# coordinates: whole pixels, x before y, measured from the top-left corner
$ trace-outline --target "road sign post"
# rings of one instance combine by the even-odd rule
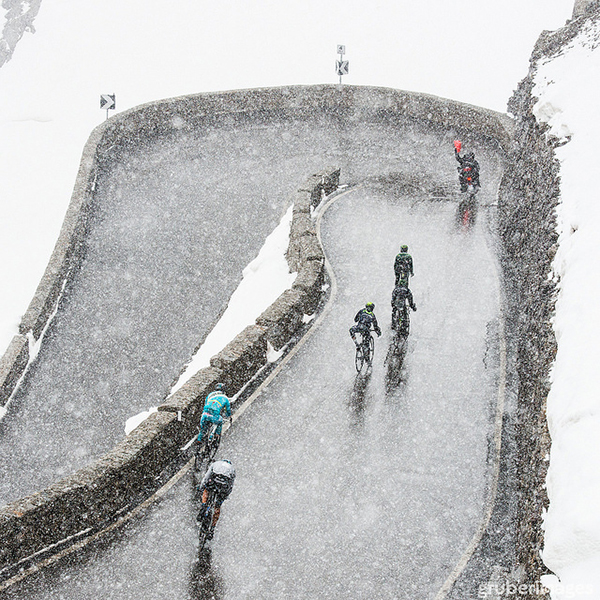
[[[345,52],[345,45],[337,45],[337,52],[339,55],[339,60],[336,61],[336,71],[339,77],[339,83],[342,84],[342,76],[348,74],[349,70],[349,61],[343,59]]]
[[[107,94],[101,94],[100,99],[100,109],[106,109],[106,117],[108,120],[108,110],[115,110],[116,106],[116,95],[114,94],[111,95]]]

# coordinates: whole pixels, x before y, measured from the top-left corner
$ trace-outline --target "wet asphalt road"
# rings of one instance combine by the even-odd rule
[[[0,423],[0,503],[5,503],[40,489],[92,462],[123,438],[126,419],[160,403],[199,344],[214,325],[241,278],[243,268],[255,257],[264,241],[287,209],[292,192],[311,174],[331,164],[342,166],[344,181],[359,181],[365,178],[410,173],[417,167],[430,181],[436,171],[444,174],[447,188],[456,185],[451,133],[433,134],[414,122],[391,126],[382,123],[344,122],[319,117],[305,122],[233,124],[152,140],[145,147],[122,152],[97,184],[95,210],[85,244],[85,258],[69,285],[36,359]]]
[[[292,193],[312,173],[332,164],[342,167],[343,181],[356,182],[381,176],[396,182],[396,190],[411,182],[434,184],[441,191],[456,191],[456,165],[453,154],[453,132],[432,131],[417,123],[341,122],[326,116],[309,120],[280,123],[226,123],[218,127],[156,139],[141,148],[121,152],[96,186],[96,207],[85,244],[85,258],[67,288],[57,314],[48,329],[39,354],[0,423],[0,504],[39,490],[95,460],[123,438],[126,419],[160,403],[197,347],[217,320],[241,278],[243,269],[254,257],[287,208]],[[501,168],[492,150],[474,140],[472,146],[483,164],[484,192],[493,196]]]
[[[428,192],[407,194],[393,175],[385,181],[370,181],[341,195],[325,214],[322,225],[323,242],[338,285],[326,313],[297,352],[222,441],[220,455],[231,459],[238,471],[235,489],[225,506],[210,553],[198,556],[195,544],[194,510],[189,477],[185,478],[143,517],[129,523],[114,539],[102,542],[61,564],[14,586],[10,597],[45,598],[150,598],[433,598],[469,543],[482,518],[491,475],[487,439],[492,435],[499,373],[497,363],[488,357],[496,355],[499,291],[495,258],[486,229],[487,209],[480,209],[475,226],[467,230],[456,225],[456,203]],[[389,319],[394,255],[405,241],[415,258],[415,276],[411,284],[419,312],[412,315],[412,330],[398,386],[386,386],[387,368],[384,361],[390,341]],[[374,371],[367,380],[357,380],[348,328],[356,311],[368,300],[374,301],[384,336],[376,340]],[[425,150],[427,164],[444,172],[445,164],[439,151],[452,136],[426,136],[415,155]],[[490,176],[479,199],[485,204],[491,201],[502,169],[498,157],[479,149]],[[391,174],[385,159],[376,161],[381,176]],[[448,183],[443,176],[435,180],[443,187]]]

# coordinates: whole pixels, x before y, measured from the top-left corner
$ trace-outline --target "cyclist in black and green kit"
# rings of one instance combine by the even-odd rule
[[[398,286],[401,280],[408,282],[409,277],[414,276],[413,267],[413,261],[412,257],[408,252],[408,245],[402,245],[400,253],[396,256],[394,265],[395,277],[395,286]]]
[[[381,336],[381,331],[374,313],[375,304],[369,301],[356,315],[354,319],[356,325],[352,326],[349,331],[352,339],[357,347],[360,345],[355,336],[358,332],[361,336],[361,344],[370,336],[371,327],[376,332],[378,336]]]

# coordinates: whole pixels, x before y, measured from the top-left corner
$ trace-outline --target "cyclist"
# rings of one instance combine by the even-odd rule
[[[205,474],[200,485],[199,490],[202,495],[201,498],[202,503],[198,517],[199,521],[208,501],[209,491],[215,491],[215,508],[211,525],[211,529],[207,537],[209,540],[213,538],[214,530],[220,515],[221,506],[224,501],[230,494],[233,488],[235,477],[235,470],[230,460],[220,460],[213,462]]]
[[[393,291],[391,304],[392,308],[392,329],[396,329],[400,315],[407,305],[414,311],[418,310],[414,302],[412,293],[408,287],[408,282],[405,280],[400,280]]]
[[[231,418],[231,408],[229,399],[225,393],[225,387],[223,383],[217,383],[213,392],[209,393],[206,399],[200,423],[200,431],[197,438],[197,448],[199,448],[208,429],[211,423],[218,423],[219,425],[216,431],[216,435],[220,437],[222,430],[222,425],[223,419],[221,414],[224,409],[226,417]]]
[[[478,188],[480,187],[479,172],[479,164],[473,152],[466,152],[463,157],[460,156],[460,152],[462,145],[458,140],[454,142],[456,160],[461,164],[457,169],[459,173],[459,180],[461,188],[461,192],[466,192],[468,187],[467,178],[470,176],[474,185]]]
[[[413,261],[412,257],[408,252],[408,245],[402,245],[399,254],[396,256],[394,264],[395,278],[395,286],[397,286],[400,280],[408,280],[409,276],[414,276],[413,267]]]
[[[381,336],[381,331],[378,325],[374,312],[375,305],[371,302],[367,302],[364,308],[357,313],[354,319],[356,325],[352,326],[349,331],[352,339],[357,347],[360,345],[355,336],[357,332],[361,335],[361,339],[364,340],[370,334],[371,326],[378,336]]]

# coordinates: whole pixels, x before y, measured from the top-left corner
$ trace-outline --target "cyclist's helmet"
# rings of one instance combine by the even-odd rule
[[[475,156],[473,152],[469,152],[465,154],[465,159],[470,160],[474,160]]]
[[[375,307],[374,303],[370,302],[367,302],[365,306],[367,310],[371,312],[373,311]]]
[[[401,252],[408,252],[408,246],[406,245],[402,245],[401,248]]]
[[[215,386],[215,391],[220,391],[223,393],[225,393],[225,384],[223,383],[217,383]]]
[[[214,475],[218,478],[218,476],[225,477],[231,480],[235,478],[235,470],[230,461],[221,459],[217,461],[212,464],[212,470]]]

